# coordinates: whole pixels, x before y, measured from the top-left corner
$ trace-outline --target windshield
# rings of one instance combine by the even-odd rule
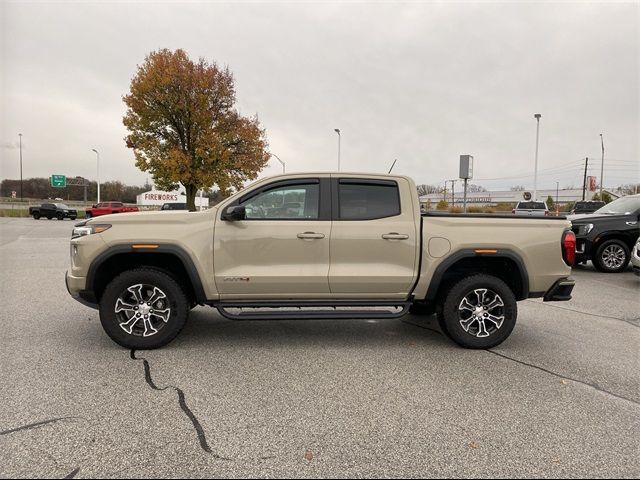
[[[596,211],[597,214],[616,215],[630,214],[639,210],[640,210],[640,196],[629,196],[620,198],[604,206]]]

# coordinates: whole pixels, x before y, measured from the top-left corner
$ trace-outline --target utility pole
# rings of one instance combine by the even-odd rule
[[[336,128],[333,130],[337,133],[338,137],[338,173],[340,170],[340,158],[341,140],[341,134],[340,129]]]
[[[560,182],[556,181],[557,186],[556,191],[556,205],[558,205],[558,197],[559,187],[559,183]]]
[[[96,153],[97,159],[97,202],[99,205],[100,201],[100,185],[99,166],[99,160],[100,158],[99,153],[96,149],[92,149],[92,151]]]
[[[447,183],[446,179],[445,181],[444,184],[445,182],[443,193],[443,201],[447,202],[446,201],[447,184]]]
[[[604,159],[604,151],[603,134],[600,134],[601,139],[602,153],[601,167],[600,188],[600,201],[603,201],[603,179]]]
[[[537,179],[538,157],[539,134],[539,126],[540,122],[541,114],[534,114],[534,119],[535,117],[537,121],[536,138],[535,160],[534,183],[534,191],[533,200],[536,201],[537,199]]]
[[[584,178],[583,183],[583,189],[582,198],[583,202],[585,200],[586,184],[587,173],[588,161],[588,157],[586,157],[585,162]]]
[[[452,180],[450,180],[452,184],[452,207],[456,206],[455,205],[455,182],[458,180],[454,179]]]
[[[20,196],[21,202],[23,199],[23,184],[22,163],[22,135],[23,134],[19,133],[19,142],[20,162]]]

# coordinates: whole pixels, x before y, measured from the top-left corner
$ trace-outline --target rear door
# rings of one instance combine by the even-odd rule
[[[222,299],[270,299],[321,298],[329,296],[328,274],[329,266],[329,245],[331,230],[331,202],[329,178],[310,177],[276,181],[259,186],[228,205],[223,205],[217,215],[214,233],[214,271],[216,286]],[[247,219],[235,221],[221,220],[221,214],[228,206],[244,205]]]
[[[331,235],[329,281],[332,294],[339,297],[364,298],[405,298],[410,291],[416,278],[419,246],[419,227],[416,223],[409,182],[403,179],[369,179],[342,177],[335,175],[332,182],[333,216],[334,221]]]

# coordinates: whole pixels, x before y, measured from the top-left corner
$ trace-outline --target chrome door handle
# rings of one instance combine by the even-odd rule
[[[405,240],[409,238],[409,235],[403,234],[399,234],[395,232],[391,232],[393,233],[383,234],[382,237],[383,239],[388,240]]]
[[[633,226],[637,225],[638,222],[636,221],[626,221],[628,222],[624,222],[629,226]]]
[[[325,235],[321,233],[309,232],[303,232],[305,233],[301,233],[297,234],[297,238],[304,239],[321,239],[325,237]]]

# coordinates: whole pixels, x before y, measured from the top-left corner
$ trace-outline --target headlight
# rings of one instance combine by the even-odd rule
[[[88,225],[76,226],[72,232],[72,239],[103,232],[112,227],[110,224],[90,224]]]
[[[593,229],[594,228],[594,224],[588,223],[590,224],[585,224],[579,225],[578,233],[578,236],[585,236],[589,234]]]

